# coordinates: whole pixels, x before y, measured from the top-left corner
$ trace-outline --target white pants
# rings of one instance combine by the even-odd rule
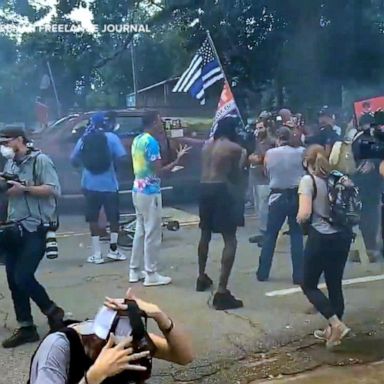
[[[268,185],[256,185],[256,191],[258,199],[258,223],[259,221],[258,228],[258,229],[261,235],[262,234],[266,232],[268,217],[268,208],[269,210],[268,204],[270,189]]]
[[[157,271],[157,261],[161,246],[162,228],[162,201],[161,194],[148,195],[133,192],[132,195],[134,205],[136,213],[136,226],[131,258],[130,261],[130,269],[139,270],[142,264],[142,261],[144,257],[144,267],[146,272],[153,273]]]

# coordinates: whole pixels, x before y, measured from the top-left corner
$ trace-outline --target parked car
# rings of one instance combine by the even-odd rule
[[[83,114],[70,115],[61,119],[41,132],[35,134],[34,138],[35,146],[51,157],[55,164],[60,178],[64,199],[80,197],[81,193],[81,170],[72,167],[69,160],[70,154],[78,140],[82,135],[93,112],[81,113]],[[183,199],[194,196],[193,191],[196,191],[200,179],[201,149],[204,142],[201,138],[191,137],[181,118],[163,117],[164,129],[162,133],[157,139],[160,143],[162,159],[165,165],[176,158],[176,150],[180,144],[192,147],[189,153],[182,159],[180,164],[184,168],[176,172],[172,172],[162,178],[162,187],[172,187],[171,198]],[[119,128],[115,132],[121,139],[128,153],[127,162],[117,168],[121,191],[126,192],[132,188],[133,180],[133,171],[131,159],[131,145],[134,138],[143,131],[142,118],[145,112],[144,110],[118,110],[116,120]]]

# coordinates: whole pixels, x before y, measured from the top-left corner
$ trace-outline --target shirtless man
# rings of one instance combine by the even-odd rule
[[[236,142],[235,119],[227,117],[219,121],[217,129],[212,140],[208,141],[202,149],[202,166],[201,193],[199,205],[201,236],[198,248],[199,274],[196,286],[196,291],[205,291],[211,287],[212,281],[205,272],[210,242],[212,233],[222,233],[224,244],[222,256],[220,282],[213,300],[213,306],[218,310],[235,309],[243,306],[243,302],[235,298],[227,288],[228,281],[235,257],[237,245],[236,233],[237,227],[244,225],[244,202],[240,186],[241,168],[245,161],[246,153]]]

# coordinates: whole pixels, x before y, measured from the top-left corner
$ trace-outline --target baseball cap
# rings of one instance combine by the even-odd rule
[[[92,115],[91,119],[91,123],[97,127],[100,127],[104,125],[106,120],[106,114],[103,112],[96,112],[96,113]]]
[[[98,312],[94,320],[85,321],[75,326],[81,335],[89,335],[94,334],[98,337],[103,340],[107,340],[109,336],[116,317],[118,314],[117,312],[104,306],[103,305]],[[122,338],[131,335],[132,331],[132,327],[130,321],[128,317],[119,316],[119,318],[114,334],[116,338]]]
[[[330,117],[334,119],[335,118],[335,114],[334,112],[329,106],[325,105],[320,110],[318,114],[318,116],[326,116]]]
[[[21,127],[13,126],[6,126],[6,127],[0,130],[0,143],[8,142],[9,141],[18,137],[22,137],[26,139],[27,139],[25,130]]]

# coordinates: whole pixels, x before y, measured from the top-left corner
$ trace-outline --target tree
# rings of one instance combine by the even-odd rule
[[[342,101],[342,89],[360,89],[363,84],[368,90],[366,95],[381,91],[378,86],[384,72],[382,66],[384,27],[384,6],[382,0],[268,0],[127,0],[95,0],[89,4],[79,0],[59,0],[56,6],[56,17],[50,22],[71,24],[70,15],[75,8],[88,6],[97,24],[148,23],[152,31],[149,35],[119,34],[52,34],[35,32],[21,36],[9,35],[0,40],[0,61],[3,65],[0,71],[0,103],[12,106],[4,109],[3,114],[14,115],[16,110],[28,115],[42,75],[46,70],[46,60],[50,61],[61,102],[69,109],[75,102],[85,109],[103,106],[118,107],[125,104],[125,95],[133,90],[130,43],[134,44],[139,89],[182,73],[203,41],[209,28],[228,79],[235,84],[233,90],[242,112],[263,108],[276,108],[286,105],[296,109],[312,109],[322,104],[340,105]],[[39,20],[49,12],[50,8],[33,6],[27,0],[7,0],[2,2],[2,21],[18,25]]]

